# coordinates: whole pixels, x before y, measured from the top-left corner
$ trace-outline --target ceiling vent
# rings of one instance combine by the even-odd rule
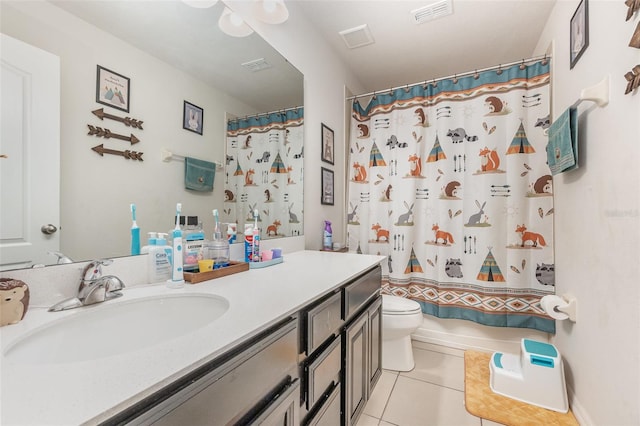
[[[267,69],[272,67],[272,65],[267,62],[264,58],[260,58],[252,61],[246,62],[241,64],[244,68],[252,72],[257,72],[262,70]]]
[[[341,31],[339,33],[348,48],[352,49],[375,43],[367,24],[365,24],[353,28]]]
[[[452,0],[441,0],[427,6],[414,10],[410,12],[416,24],[421,24],[425,22],[440,18],[449,15],[453,14]]]

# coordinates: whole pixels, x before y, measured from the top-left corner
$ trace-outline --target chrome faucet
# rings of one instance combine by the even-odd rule
[[[102,266],[108,266],[114,261],[110,259],[102,259],[90,262],[83,270],[77,296],[60,302],[49,308],[49,311],[60,311],[103,302],[112,299],[122,296],[121,290],[125,287],[124,283],[117,277],[113,275],[102,275]]]

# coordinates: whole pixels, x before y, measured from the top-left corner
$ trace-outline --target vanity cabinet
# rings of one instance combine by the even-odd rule
[[[381,297],[377,297],[373,302],[346,327],[344,334],[344,378],[342,383],[344,395],[344,425],[350,425],[355,424],[372,392],[375,385],[382,372],[381,365]]]
[[[334,425],[355,423],[363,408],[381,372],[381,298],[380,294],[381,278],[381,268],[376,266],[319,301],[302,310],[300,315],[301,327],[301,409],[304,425]]]
[[[286,425],[324,425],[331,426],[355,424],[381,373],[381,267],[377,265],[349,282],[328,292],[270,328],[178,380],[107,422],[111,424],[135,424],[164,426],[206,424],[217,425],[236,424]]]
[[[172,384],[146,400],[138,407],[142,413],[131,420],[114,418],[108,423],[121,424],[171,426],[178,425],[273,424],[294,426],[299,424],[299,387],[297,359],[298,337],[297,318],[290,318],[273,328],[218,359]]]

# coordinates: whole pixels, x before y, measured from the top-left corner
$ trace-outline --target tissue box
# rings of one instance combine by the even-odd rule
[[[29,289],[26,283],[19,280],[8,278],[0,278],[0,326],[15,324],[23,319],[28,308],[29,302]]]

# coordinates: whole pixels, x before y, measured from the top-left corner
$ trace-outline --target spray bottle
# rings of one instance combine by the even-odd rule
[[[325,220],[325,225],[323,233],[323,250],[332,250],[332,233],[331,222],[327,220]]]
[[[176,216],[175,227],[172,233],[172,265],[171,278],[167,282],[167,286],[170,288],[180,288],[184,286],[183,260],[182,231],[180,227],[180,223],[181,203],[177,203],[176,208]]]

